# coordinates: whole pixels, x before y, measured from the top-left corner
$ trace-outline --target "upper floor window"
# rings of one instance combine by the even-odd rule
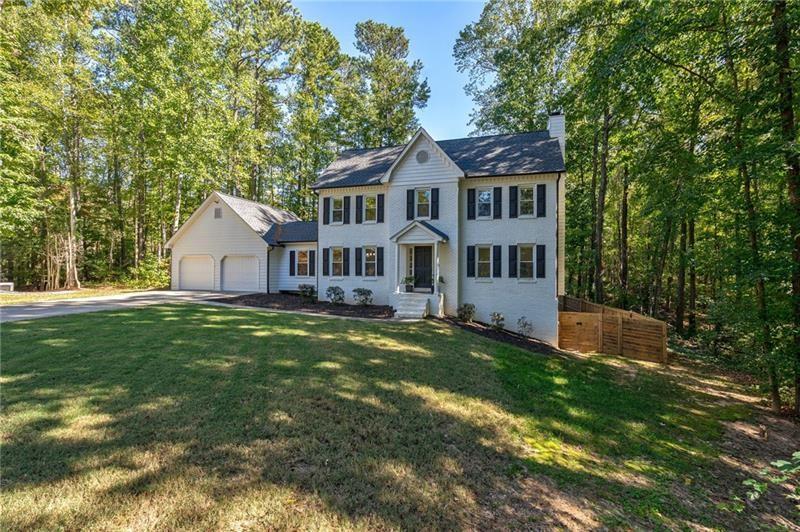
[[[492,259],[491,250],[492,250],[491,246],[476,246],[477,260],[477,278],[490,278],[491,276]]]
[[[343,268],[344,256],[342,247],[331,247],[331,272],[333,276],[338,277],[343,276]]]
[[[368,195],[364,197],[364,222],[377,222],[377,195]]]
[[[530,244],[518,244],[519,270],[519,278],[526,279],[533,279],[534,275],[534,246]]]
[[[478,189],[477,194],[477,214],[478,218],[491,218],[492,214],[492,206],[493,200],[491,188],[487,188],[483,189]]]
[[[421,188],[415,190],[416,206],[416,218],[430,218],[430,210],[431,188]]]
[[[309,254],[307,250],[302,250],[297,252],[296,267],[298,276],[309,276]]]
[[[519,216],[534,216],[534,210],[535,202],[534,189],[533,185],[528,186],[519,186]]]
[[[365,246],[364,249],[364,276],[369,277],[373,277],[377,275],[377,248],[374,246]]]
[[[333,197],[332,200],[332,223],[343,223],[344,215],[344,201],[343,197]]]

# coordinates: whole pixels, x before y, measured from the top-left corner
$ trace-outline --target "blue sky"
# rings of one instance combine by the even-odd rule
[[[477,20],[484,4],[477,1],[399,2],[299,0],[294,3],[306,19],[317,21],[331,30],[340,42],[343,51],[350,54],[357,54],[353,45],[355,24],[360,21],[369,19],[403,27],[410,40],[410,60],[420,59],[424,66],[423,74],[427,79],[431,89],[431,95],[426,108],[418,111],[419,122],[437,140],[467,136],[472,128],[468,124],[473,102],[464,94],[464,86],[468,81],[466,75],[457,72],[452,54],[453,46],[461,29],[468,24]]]

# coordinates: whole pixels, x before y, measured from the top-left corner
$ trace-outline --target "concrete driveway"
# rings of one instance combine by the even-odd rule
[[[148,291],[144,292],[133,292],[114,295],[64,300],[56,300],[37,303],[4,306],[0,307],[0,323],[65,315],[143,306],[163,303],[182,302],[196,302],[208,299],[228,297],[232,294],[216,292],[194,291]]]

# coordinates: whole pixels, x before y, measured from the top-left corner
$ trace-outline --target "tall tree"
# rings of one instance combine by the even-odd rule
[[[355,30],[356,41],[355,46],[361,55],[356,58],[355,65],[362,80],[367,114],[363,118],[359,142],[364,146],[385,146],[406,142],[419,125],[414,109],[426,107],[430,92],[426,79],[421,79],[423,66],[420,60],[408,62],[409,42],[402,28],[369,20],[357,23]]]

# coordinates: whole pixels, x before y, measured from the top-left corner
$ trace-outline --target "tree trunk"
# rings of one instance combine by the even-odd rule
[[[594,300],[599,303],[603,303],[604,299],[603,266],[603,245],[604,213],[605,199],[608,181],[608,147],[610,124],[611,117],[608,108],[606,107],[603,118],[602,139],[602,148],[600,160],[600,180],[597,198],[597,206],[595,228],[595,245],[594,278],[595,286]]]
[[[628,196],[629,182],[628,167],[625,166],[623,172],[622,194],[620,212],[620,283],[621,297],[620,304],[623,309],[628,309],[628,206]]]
[[[686,269],[687,241],[687,237],[688,229],[686,221],[682,221],[680,229],[680,242],[678,271],[676,308],[674,325],[677,333],[682,335],[684,331],[685,301]]]
[[[595,238],[596,230],[597,202],[597,197],[596,193],[597,185],[599,142],[599,131],[596,130],[593,137],[592,179],[591,180],[591,209],[592,221],[591,219],[592,228],[590,242],[590,246],[589,263],[587,269],[587,289],[586,294],[588,298],[594,298],[594,264],[596,253],[596,242]]]
[[[783,147],[786,169],[786,177],[789,200],[792,210],[790,226],[790,234],[794,242],[793,252],[792,291],[794,334],[793,338],[795,390],[795,413],[800,415],[800,156],[793,147],[797,140],[796,125],[793,106],[793,86],[790,59],[790,44],[791,40],[790,27],[786,20],[787,0],[775,0],[773,7],[773,14],[772,18],[775,36],[775,60],[778,70],[779,106]]]
[[[182,198],[182,174],[179,173],[176,179],[175,201],[174,205],[171,232],[174,235],[180,227],[180,221]]]
[[[81,285],[78,277],[77,262],[77,239],[76,235],[77,221],[77,185],[74,181],[69,188],[69,230],[67,246],[67,260],[66,283],[65,288],[70,289],[80,289]]]
[[[689,298],[688,337],[694,337],[697,331],[696,308],[697,284],[697,279],[694,254],[695,242],[695,221],[693,217],[689,221],[688,232],[689,250],[688,248],[689,262]]]

